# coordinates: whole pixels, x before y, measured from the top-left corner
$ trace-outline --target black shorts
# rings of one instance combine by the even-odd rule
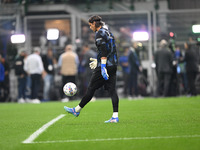
[[[90,80],[88,88],[90,88],[94,90],[95,90],[103,86],[104,86],[105,90],[115,90],[116,84],[116,76],[117,66],[109,66],[111,67],[107,67],[107,72],[109,76],[109,79],[107,80],[105,80],[101,74],[101,67],[99,67],[94,70]]]

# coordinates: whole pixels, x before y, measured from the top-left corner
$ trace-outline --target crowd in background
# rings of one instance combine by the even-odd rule
[[[26,103],[24,102],[33,103],[40,103],[41,101],[58,100],[58,99],[64,102],[74,99],[85,94],[89,81],[92,71],[89,67],[90,58],[96,58],[96,52],[90,48],[89,44],[84,44],[77,54],[75,47],[71,44],[67,44],[57,59],[56,55],[51,47],[45,53],[41,53],[41,47],[34,47],[32,53],[28,55],[26,49],[22,48],[18,49],[18,54],[15,59],[13,68],[17,77],[18,87],[18,97],[15,99],[20,103]],[[9,85],[9,64],[1,55],[0,60],[0,64],[4,71],[1,71],[1,75],[5,74],[0,80],[0,88],[1,101],[9,101]],[[67,82],[73,82],[78,86],[78,90],[77,97],[67,97],[64,93],[62,89]],[[55,82],[55,77],[56,75],[61,77],[61,81],[58,83]]]
[[[96,51],[90,46],[93,42],[93,34],[88,33],[86,29],[85,29],[82,35],[83,39],[87,39],[86,41],[82,40],[81,45],[78,39],[76,45],[70,44],[70,39],[62,34],[59,40],[59,45],[63,47],[62,52],[58,54],[51,46],[57,41],[46,41],[44,33],[40,38],[39,47],[34,47],[31,54],[27,54],[27,50],[23,48],[18,48],[18,55],[15,56],[13,69],[14,68],[17,77],[18,87],[18,96],[15,101],[22,103],[26,102],[33,103],[40,103],[41,101],[58,100],[65,102],[78,98],[84,95],[86,91],[92,71],[89,67],[90,58],[96,58]],[[182,49],[178,45],[173,45],[169,42],[165,40],[161,40],[159,50],[154,53],[154,60],[156,65],[155,70],[157,78],[157,87],[156,96],[161,96],[161,97],[176,96],[182,94],[190,96],[196,96],[198,92],[195,87],[195,80],[198,74],[198,59],[196,53],[197,47],[195,47],[190,43],[185,43]],[[119,67],[122,73],[122,77],[117,79],[123,81],[123,86],[122,84],[123,92],[119,95],[132,99],[138,99],[144,96],[155,96],[151,93],[147,93],[148,81],[147,76],[145,76],[144,69],[142,65],[142,61],[140,55],[141,52],[140,47],[140,43],[136,42],[129,42],[129,45],[124,46],[118,56],[119,60]],[[7,61],[0,54],[0,69],[1,73],[0,80],[0,101],[9,101],[10,90],[9,83],[9,70],[10,72],[9,62]],[[65,83],[72,82],[78,86],[78,92],[75,97],[68,97],[64,94],[62,89]],[[99,89],[99,95],[102,97],[107,95],[102,92],[103,89]],[[61,78],[59,82],[55,81],[55,76],[60,76]],[[49,43],[50,47],[44,52],[44,48]],[[98,91],[96,95],[98,98]]]
[[[154,52],[153,57],[155,64],[154,69],[155,67],[156,77],[157,81],[155,81],[156,88],[156,92],[149,94],[158,97],[164,97],[184,95],[191,96],[196,96],[200,92],[198,84],[199,64],[199,48],[198,44],[190,38],[190,40],[182,45],[175,45],[175,43],[172,39],[166,40],[164,39],[160,41],[158,50]],[[142,66],[139,47],[140,47],[138,42],[133,42],[131,47],[125,47],[123,55],[119,58],[120,66],[122,67],[124,84],[123,96],[130,98],[128,99],[139,98],[142,96],[148,96],[147,90],[148,82],[144,75],[144,70]]]
[[[198,93],[195,83],[197,82],[196,79],[199,72],[199,65],[198,50],[198,46],[195,44],[191,42],[185,42],[184,45],[183,50],[179,49],[181,48],[172,43],[170,43],[163,39],[162,41],[161,39],[159,50],[155,52],[154,58],[156,65],[156,73],[158,78],[157,95],[162,97],[175,96],[182,94],[184,94],[188,96],[196,96]]]

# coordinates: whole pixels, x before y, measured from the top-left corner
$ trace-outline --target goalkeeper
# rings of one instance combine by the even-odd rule
[[[91,100],[96,90],[104,85],[104,89],[108,91],[112,101],[113,110],[113,114],[110,120],[105,121],[105,123],[110,123],[114,122],[115,123],[119,122],[118,115],[118,107],[119,99],[116,90],[116,83],[117,59],[117,55],[115,41],[113,34],[106,28],[104,22],[102,22],[102,18],[99,16],[93,16],[89,18],[88,22],[91,30],[95,32],[96,34],[95,38],[95,42],[97,49],[97,59],[95,58],[90,58],[91,62],[90,64],[90,68],[94,70],[89,83],[86,94],[85,95],[77,106],[73,108],[71,108],[64,106],[64,109],[75,116],[78,117],[82,108]]]

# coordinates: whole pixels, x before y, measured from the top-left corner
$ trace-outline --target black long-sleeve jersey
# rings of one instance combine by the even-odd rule
[[[100,67],[101,65],[101,57],[107,57],[107,66],[117,66],[118,62],[117,53],[116,49],[115,40],[113,34],[108,30],[102,27],[101,29],[100,27],[100,30],[96,32],[95,38],[95,42],[97,49],[97,67]]]

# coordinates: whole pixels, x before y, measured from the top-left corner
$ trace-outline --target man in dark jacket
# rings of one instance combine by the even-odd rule
[[[194,52],[196,51],[191,47],[191,45],[187,43],[184,43],[184,46],[186,51],[184,60],[186,63],[186,71],[188,83],[189,88],[188,90],[188,94],[192,96],[196,96],[197,94],[196,88],[195,85],[195,81],[198,71],[198,57],[197,59],[198,55]]]
[[[95,58],[97,54],[96,53],[96,52],[92,50],[88,44],[84,44],[82,49],[82,53],[83,57],[81,62],[80,65],[85,69],[83,73],[82,74],[83,79],[82,84],[84,85],[81,85],[85,90],[83,94],[85,94],[90,80],[91,74],[92,76],[92,71],[88,64],[90,63],[90,58]]]
[[[129,72],[129,99],[132,99],[133,93],[134,90],[134,95],[137,99],[139,93],[138,92],[138,76],[139,72],[143,71],[142,70],[142,66],[138,56],[136,52],[137,44],[138,43],[134,42],[132,47],[130,47],[128,59],[129,67],[130,71]]]
[[[172,66],[173,60],[173,54],[172,54],[167,46],[168,46],[168,44],[166,40],[161,40],[160,44],[160,48],[155,54],[156,71],[158,76],[158,95],[166,97],[167,96],[169,96],[169,88],[173,64]]]
[[[53,51],[52,49],[48,49],[47,54],[45,55],[43,55],[42,59],[44,67],[45,73],[44,77],[43,78],[44,83],[43,90],[43,101],[49,101],[50,99],[50,93],[51,95],[50,91],[53,86],[54,82],[54,72],[55,70],[54,65],[56,64],[56,60],[53,55]]]
[[[26,54],[24,49],[20,49],[19,56],[16,58],[14,67],[15,69],[15,74],[17,75],[18,81],[18,103],[23,103],[25,102],[26,94],[25,95],[26,89],[26,79],[27,75],[23,67],[24,67],[24,58]]]

